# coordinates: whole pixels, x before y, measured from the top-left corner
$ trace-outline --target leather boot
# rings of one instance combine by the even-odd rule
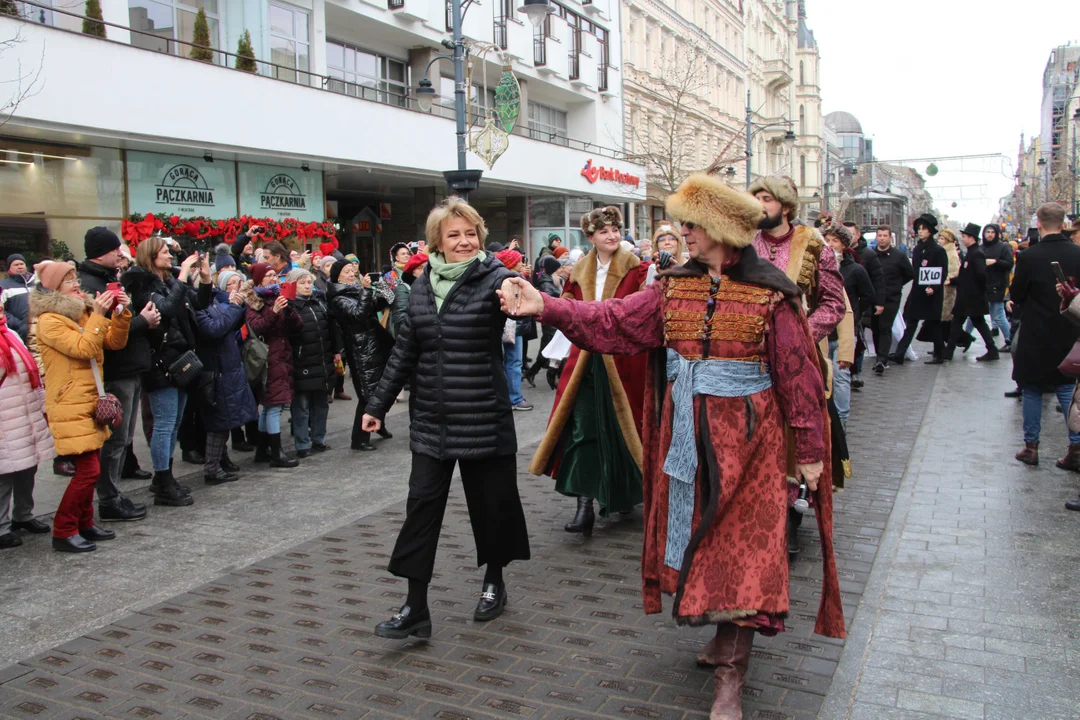
[[[1039,463],[1039,454],[1038,456],[1039,441],[1034,442],[1025,442],[1025,448],[1016,454],[1015,458],[1021,462],[1036,467]]]
[[[563,527],[565,531],[571,533],[582,533],[586,538],[591,536],[595,520],[593,505],[593,499],[589,497],[579,496],[577,499],[577,510],[574,519]]]
[[[716,662],[714,699],[709,720],[742,720],[742,690],[753,644],[755,630],[730,623],[725,623],[717,627],[715,658]]]
[[[256,447],[254,461],[256,463],[267,463],[271,461],[272,457],[269,441],[269,434],[259,431],[255,438],[255,443]]]
[[[271,456],[270,465],[275,468],[293,468],[298,467],[299,461],[287,453],[282,449],[280,432],[275,434],[267,434],[269,442]]]
[[[798,530],[804,516],[793,508],[789,507],[787,513],[787,547],[790,558],[799,555],[800,549],[798,535]]]
[[[1066,454],[1056,462],[1056,467],[1075,472],[1080,472],[1080,444],[1070,444]]]
[[[174,478],[171,470],[162,472],[155,472],[151,487],[151,491],[154,497],[154,505],[159,506],[166,506],[181,507],[193,505],[194,501],[192,497],[183,491]]]
[[[558,386],[560,372],[559,368],[549,367],[546,373],[546,379],[552,391],[556,390]]]

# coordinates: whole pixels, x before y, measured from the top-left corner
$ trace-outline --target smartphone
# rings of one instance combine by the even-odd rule
[[[1062,270],[1060,264],[1056,261],[1051,262],[1051,267],[1059,283],[1065,285],[1069,284],[1069,282]]]
[[[376,283],[381,280],[382,276],[380,272],[368,272],[367,275],[372,283]]]
[[[121,282],[112,282],[107,284],[106,290],[116,296],[123,292],[123,288]]]
[[[280,294],[287,299],[292,300],[296,300],[297,296],[297,282],[282,282],[280,285]]]

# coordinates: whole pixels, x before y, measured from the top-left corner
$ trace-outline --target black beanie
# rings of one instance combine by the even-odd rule
[[[93,260],[121,247],[121,242],[118,236],[110,230],[102,226],[98,226],[87,231],[84,238],[84,245],[85,255],[88,260]]]
[[[349,261],[345,260],[338,260],[332,265],[329,276],[332,283],[338,283],[340,274],[343,269],[349,265]]]
[[[540,262],[541,269],[550,276],[554,275],[558,271],[561,266],[558,259],[550,255],[543,258]]]

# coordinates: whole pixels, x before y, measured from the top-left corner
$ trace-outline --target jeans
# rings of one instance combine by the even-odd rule
[[[1002,336],[1003,342],[1008,343],[1011,341],[1011,328],[1006,315],[1004,302],[990,302],[989,304],[991,321],[994,328],[998,329]],[[970,333],[974,326],[970,318],[965,325],[965,331]]]
[[[11,521],[24,522],[34,519],[33,511],[34,505],[33,494],[37,464],[29,468],[10,473],[0,474],[0,535],[8,534]],[[14,502],[13,514],[11,513],[12,498]]]
[[[512,405],[518,405],[526,402],[521,392],[522,376],[522,361],[524,349],[524,338],[517,335],[515,345],[503,343],[504,357],[504,372],[509,389],[510,400]]]
[[[70,480],[54,516],[53,538],[66,538],[71,537],[94,525],[94,511],[93,502],[95,485],[100,474],[100,450],[95,450],[74,456],[76,473]]]
[[[838,350],[838,342],[830,340],[829,345],[830,358],[833,362],[833,400],[840,418],[842,427],[846,430],[851,404],[851,369],[841,369],[837,360]]]
[[[281,433],[280,421],[283,405],[275,405],[273,406],[260,406],[260,411],[258,423],[258,427],[259,431],[272,435],[276,435]]]
[[[296,450],[307,450],[311,448],[313,443],[324,444],[329,406],[327,393],[323,391],[313,392],[296,392],[291,405],[292,425],[293,436]]]
[[[1043,393],[1039,388],[1024,386],[1022,390],[1022,406],[1024,442],[1039,442],[1041,429],[1042,399]],[[1055,393],[1067,423],[1074,388],[1074,384],[1067,384],[1056,387]],[[1080,433],[1069,431],[1068,435],[1070,444],[1080,444]]]
[[[177,441],[181,420],[187,400],[187,392],[178,388],[169,387],[149,392],[149,400],[152,417],[153,428],[150,440],[150,446],[154,472],[167,472],[170,468],[170,464]]]
[[[113,500],[121,494],[118,485],[124,463],[128,444],[132,442],[141,390],[141,382],[139,377],[105,381],[105,391],[116,396],[122,406],[122,420],[120,426],[114,429],[111,435],[101,448],[101,472],[96,484],[98,500],[103,503]]]

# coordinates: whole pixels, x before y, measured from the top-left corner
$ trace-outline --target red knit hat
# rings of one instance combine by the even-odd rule
[[[250,267],[250,274],[254,284],[257,287],[261,286],[266,275],[272,268],[268,263],[262,262],[264,263],[256,263]]]
[[[404,274],[410,274],[419,267],[428,262],[429,258],[427,254],[419,253],[411,256],[410,258],[404,266],[402,272]]]
[[[519,251],[507,249],[496,253],[496,258],[503,263],[506,268],[511,270],[517,266],[521,261],[523,256]]]
[[[560,246],[553,249],[552,252],[553,256],[558,259],[569,252],[568,248]]]

